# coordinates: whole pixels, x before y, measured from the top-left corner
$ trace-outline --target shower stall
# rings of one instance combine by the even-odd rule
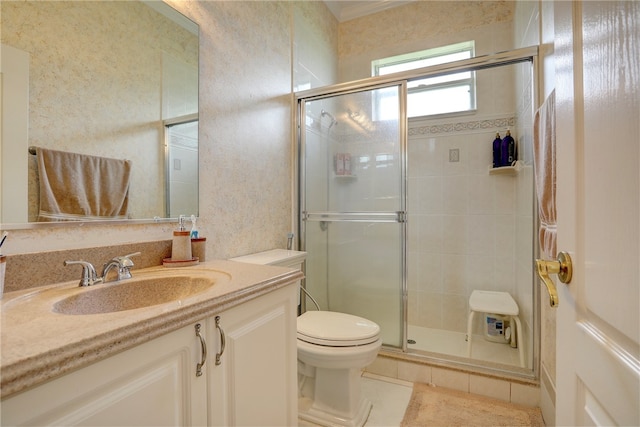
[[[339,311],[364,317],[379,323],[385,352],[462,365],[530,377],[537,375],[539,330],[538,295],[533,268],[536,244],[532,144],[537,48],[527,48],[297,93],[300,247],[307,252],[305,287],[324,310]],[[407,90],[426,78],[439,78],[463,72],[471,76],[473,105],[465,112],[409,118],[412,107]],[[475,316],[471,357],[467,353],[467,324],[470,294],[475,290],[506,292],[517,302],[522,330],[515,331],[509,319],[490,313]],[[503,138],[507,128],[516,139],[518,161],[509,167],[492,168],[492,143],[498,131]],[[502,322],[506,334],[522,334],[522,348],[516,348],[516,339],[492,336],[494,321]],[[519,350],[525,353],[525,367],[519,363]]]

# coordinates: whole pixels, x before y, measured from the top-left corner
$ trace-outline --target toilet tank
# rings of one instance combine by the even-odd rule
[[[230,258],[231,261],[235,261],[255,264],[281,266],[286,267],[293,268],[301,270],[303,262],[305,261],[307,252],[301,251],[297,251],[282,249],[274,249],[267,251],[261,252],[233,258]]]
[[[287,267],[302,270],[302,265],[306,258],[307,252],[282,249],[275,249],[267,251],[261,252],[233,258],[230,258],[231,261],[244,262],[254,264],[269,265]],[[301,302],[301,294],[300,289],[298,286],[297,301],[297,305],[300,306]]]

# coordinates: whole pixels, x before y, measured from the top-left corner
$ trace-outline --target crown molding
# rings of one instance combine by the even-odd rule
[[[351,1],[329,0],[325,0],[325,3],[330,10],[339,22],[343,22],[364,16],[376,13],[410,3],[416,0],[386,0],[364,1]]]

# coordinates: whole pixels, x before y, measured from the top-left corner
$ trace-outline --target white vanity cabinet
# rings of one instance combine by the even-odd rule
[[[208,337],[207,342],[211,343],[210,358],[207,362],[207,374],[209,378],[209,424],[215,426],[254,426],[267,425],[292,426],[297,425],[297,351],[296,342],[297,288],[299,281],[253,300],[228,310],[208,319],[207,330]],[[222,345],[224,336],[224,350]]]
[[[187,326],[7,398],[1,402],[0,425],[113,426],[176,426],[297,425],[297,389],[296,318],[298,280]],[[202,348],[206,348],[206,360],[199,376],[197,370],[205,355]]]
[[[200,332],[204,338],[206,322],[197,322],[190,325],[33,388],[2,401],[1,406],[1,425],[48,425],[65,426],[82,425],[99,426],[159,426],[166,425],[181,426],[206,425],[206,403],[207,399],[206,374],[196,375],[196,368],[202,357],[201,341],[196,334],[196,324],[200,325]]]

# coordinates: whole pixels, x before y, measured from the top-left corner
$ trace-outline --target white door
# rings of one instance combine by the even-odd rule
[[[558,250],[570,252],[574,265],[573,281],[567,285],[558,282],[559,302],[557,317],[557,386],[556,421],[558,425],[640,425],[640,316],[639,271],[640,253],[640,1],[567,2],[555,3],[555,19],[557,182]]]

